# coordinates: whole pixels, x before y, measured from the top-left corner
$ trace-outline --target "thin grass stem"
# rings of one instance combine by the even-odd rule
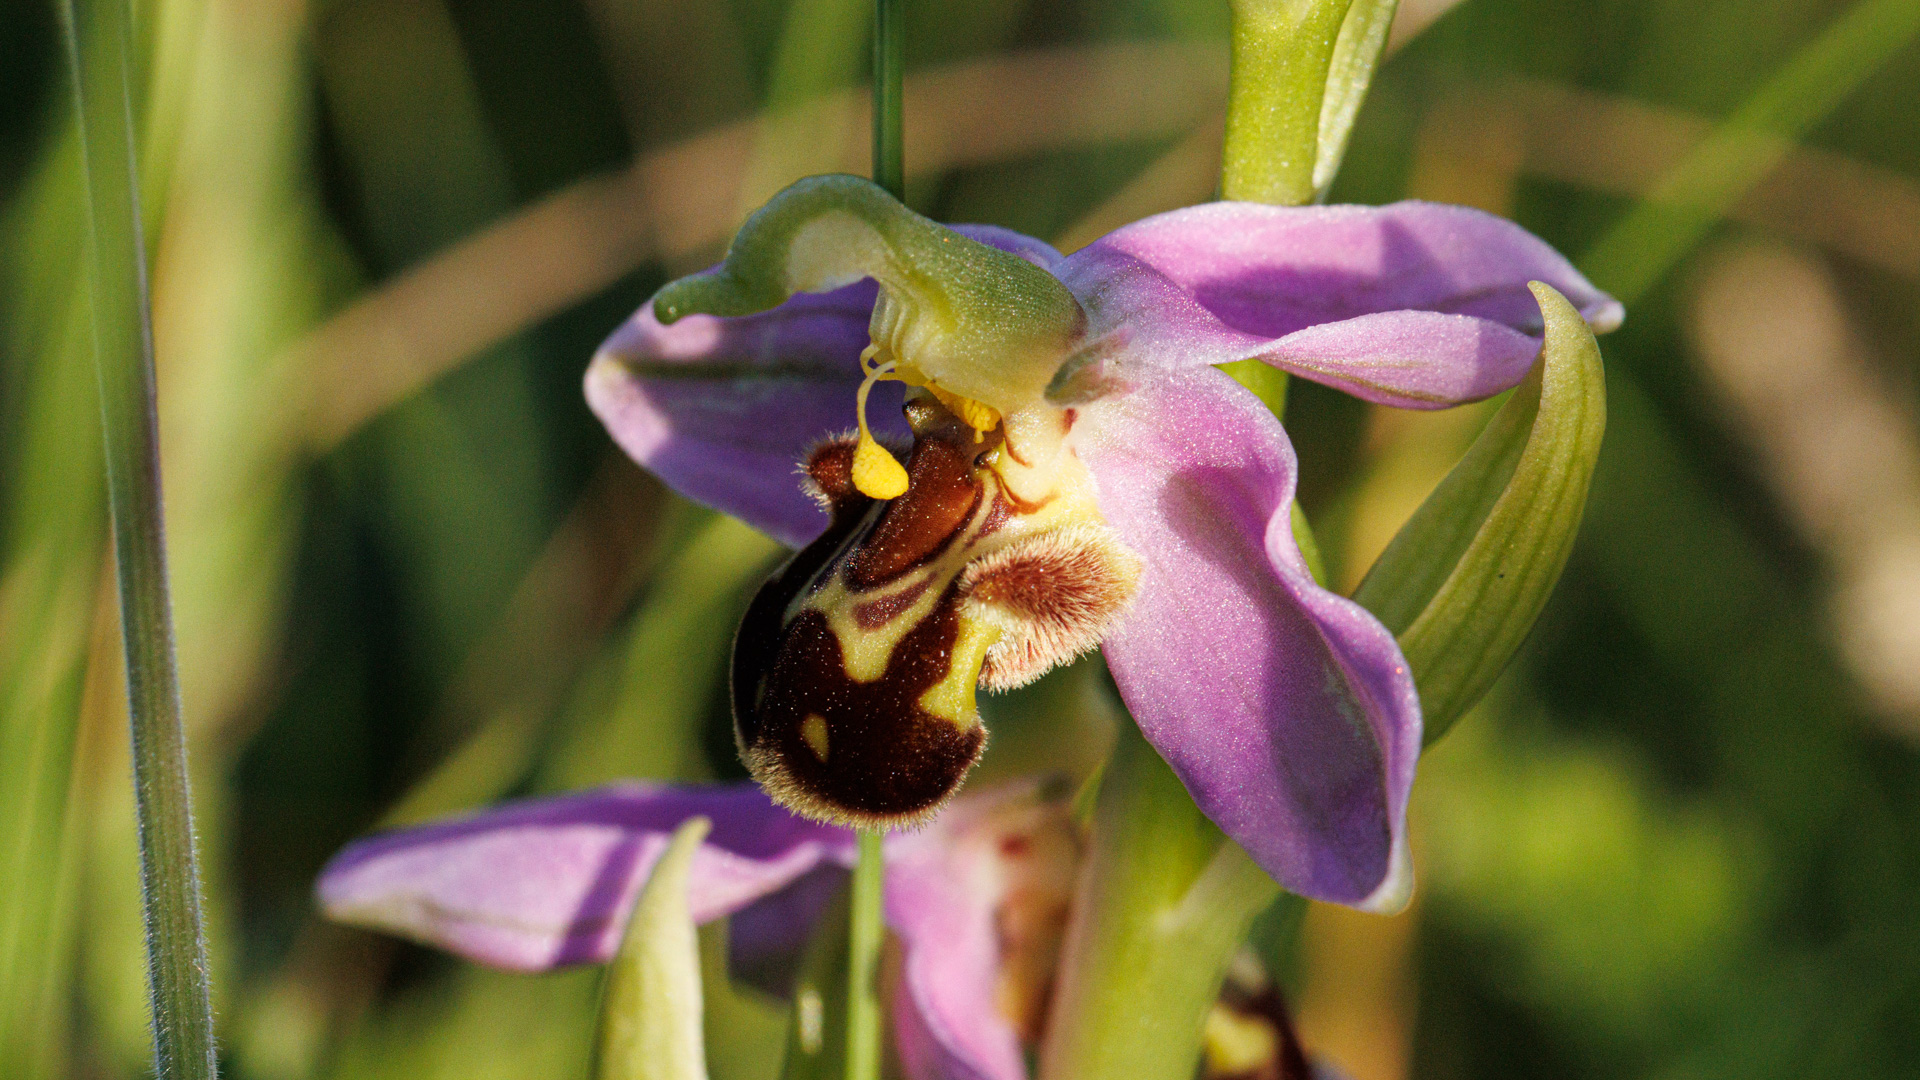
[[[878,981],[880,952],[884,937],[883,911],[884,877],[883,832],[863,830],[858,833],[858,859],[851,884],[845,1070],[846,1080],[879,1080],[881,1054],[881,1022]],[[904,199],[904,170],[902,97],[904,48],[902,0],[875,0],[872,112],[873,180],[897,199]]]
[[[183,728],[181,722],[168,582],[154,390],[153,350],[129,79],[131,16],[127,0],[69,0],[61,7],[80,123],[88,215],[92,318],[125,652],[157,1076],[162,1080],[210,1080],[217,1071]]]
[[[897,198],[904,199],[903,69],[904,35],[903,0],[875,0],[873,83],[872,169],[874,182]]]
[[[846,1040],[846,1080],[877,1080],[880,1074],[881,1032],[878,978],[880,953],[884,935],[883,916],[884,867],[881,832],[862,830],[858,835],[858,857],[851,888]]]

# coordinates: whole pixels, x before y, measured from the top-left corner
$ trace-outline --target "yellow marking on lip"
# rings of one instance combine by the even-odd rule
[[[976,702],[978,673],[987,650],[1001,637],[1002,629],[986,620],[969,615],[963,605],[959,621],[959,633],[952,647],[947,674],[918,698],[917,705],[928,713],[951,722],[963,732],[981,724]]]
[[[940,562],[904,575],[889,588],[868,593],[852,593],[839,574],[803,606],[822,612],[840,645],[843,669],[851,680],[862,683],[877,681],[886,673],[893,650],[904,637],[930,615],[943,593],[943,588],[927,586],[911,605],[880,626],[870,629],[861,626],[854,612],[862,604],[910,590],[927,577],[940,571]]]
[[[827,759],[829,751],[828,733],[825,718],[816,713],[809,713],[801,724],[801,736],[818,760],[824,763]]]
[[[992,509],[994,492],[990,482],[972,516],[951,543],[932,561],[902,575],[878,589],[856,593],[848,588],[843,574],[837,573],[818,592],[797,601],[786,617],[790,620],[804,610],[816,610],[824,614],[841,650],[843,670],[854,682],[869,683],[884,677],[897,644],[932,613],[967,562],[978,555],[971,549]],[[911,604],[876,628],[861,627],[855,614],[858,607],[918,588],[921,593]]]
[[[839,645],[843,670],[856,683],[871,683],[885,676],[900,640],[930,616],[967,564],[1020,538],[1082,520],[1103,521],[1094,498],[1090,475],[1072,452],[1057,455],[1049,464],[1055,473],[1034,510],[1016,513],[987,538],[980,535],[1000,492],[1017,508],[1020,502],[1003,470],[1013,470],[1029,481],[1050,470],[1016,466],[996,451],[980,476],[986,487],[973,515],[938,556],[875,590],[856,592],[848,587],[843,573],[834,573],[817,591],[795,597],[785,615],[789,622],[805,609],[822,613]],[[967,731],[980,723],[975,702],[979,663],[1003,630],[965,615],[963,607],[959,638],[955,642],[946,678],[920,696],[921,707]],[[857,608],[918,588],[921,595],[878,627],[863,627],[856,616]],[[861,360],[868,373],[916,384],[920,373],[903,365],[875,362],[877,350],[870,348]],[[954,673],[963,671],[976,672],[972,679]]]

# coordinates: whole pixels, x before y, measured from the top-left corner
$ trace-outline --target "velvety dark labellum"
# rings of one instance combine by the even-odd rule
[[[894,591],[879,599],[860,603],[854,609],[855,619],[862,629],[873,630],[880,629],[912,607],[918,601],[932,581],[924,578],[903,589]]]
[[[906,496],[889,501],[875,529],[850,555],[846,569],[849,586],[863,590],[881,586],[937,556],[953,542],[973,515],[982,494],[982,485],[975,479],[971,448],[941,439],[918,439],[908,465],[910,487]]]
[[[736,636],[730,675],[738,747],[751,772],[775,799],[809,817],[866,826],[905,824],[925,817],[956,789],[984,747],[985,734],[970,706],[960,715],[940,715],[926,708],[929,692],[957,677],[971,689],[978,667],[955,673],[955,644],[961,634],[963,598],[957,580],[967,534],[978,530],[987,493],[976,459],[992,448],[937,406],[908,409],[918,436],[907,464],[909,490],[883,503],[859,494],[848,481],[852,442],[834,439],[816,448],[805,464],[813,488],[833,515],[828,529],[777,572],[757,593]]]
[[[848,677],[841,662],[839,644],[822,614],[808,610],[796,620],[768,677],[757,709],[760,731],[759,752],[777,756],[786,775],[811,800],[821,801],[851,820],[880,822],[913,817],[942,802],[958,785],[983,748],[985,733],[977,724],[965,730],[917,706],[917,698],[946,676],[957,627],[956,596],[950,588],[931,615],[916,625],[900,643],[897,660],[880,680],[861,684]],[[809,722],[821,725],[810,733]]]
[[[835,499],[832,519],[827,530],[811,544],[796,553],[763,584],[748,607],[737,630],[730,660],[730,695],[737,742],[743,754],[764,741],[757,706],[763,682],[784,637],[784,611],[818,575],[820,571],[839,556],[854,532],[863,525],[873,501],[853,492],[849,482],[845,498]]]

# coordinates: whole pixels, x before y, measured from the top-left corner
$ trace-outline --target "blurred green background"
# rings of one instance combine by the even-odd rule
[[[748,529],[677,500],[612,451],[577,389],[592,347],[656,286],[716,256],[739,217],[791,178],[865,166],[866,3],[857,0],[149,0],[139,4],[136,84],[175,593],[226,1074],[240,1079],[578,1076],[590,1027],[595,975],[503,976],[314,919],[309,884],[332,850],[369,827],[620,777],[737,777],[718,675],[732,620],[779,549]],[[1461,201],[1515,217],[1630,302],[1627,327],[1605,340],[1611,426],[1579,546],[1541,627],[1494,695],[1426,758],[1414,809],[1420,897],[1394,920],[1315,908],[1290,979],[1305,1039],[1356,1079],[1920,1076],[1920,116],[1919,3],[1816,0],[1403,0],[1392,56],[1363,115],[1336,199]],[[77,142],[55,6],[6,0],[0,42],[0,1076],[137,1078],[149,1068],[137,871],[86,300]],[[936,218],[1010,225],[1072,248],[1129,219],[1212,197],[1225,85],[1225,0],[908,0],[909,201]],[[1286,416],[1303,460],[1302,498],[1347,586],[1469,443],[1486,408],[1402,415],[1297,383]],[[715,988],[708,1027],[715,1078],[772,1076],[782,1021],[772,1000]],[[1015,772],[1037,760],[1011,708],[991,768]]]

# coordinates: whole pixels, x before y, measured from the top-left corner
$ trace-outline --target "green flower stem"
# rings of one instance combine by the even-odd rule
[[[1168,766],[1129,722],[1103,776],[1095,808],[1092,846],[1079,883],[1040,1066],[1040,1080],[1191,1080],[1200,1051],[1203,1023],[1217,996],[1226,965],[1243,942],[1254,919],[1281,895],[1279,886],[1199,811]]]
[[[884,867],[881,832],[863,830],[858,833],[858,859],[851,883],[848,951],[845,1080],[879,1080],[881,1052],[881,1017],[879,997],[879,961],[884,936],[883,913]]]
[[[162,1080],[201,1080],[215,1076],[216,1062],[183,729],[181,722],[166,564],[150,321],[129,82],[130,14],[127,0],[66,0],[62,12],[78,107],[88,209],[93,332],[101,403],[128,688],[157,1076]]]
[[[1329,68],[1351,0],[1233,0],[1231,24],[1231,78],[1222,172],[1222,193],[1226,199],[1285,205],[1306,205],[1316,196],[1315,173],[1319,154],[1321,119]]]
[[[872,111],[872,169],[874,182],[896,198],[904,201],[903,75],[904,33],[903,0],[875,0]]]

